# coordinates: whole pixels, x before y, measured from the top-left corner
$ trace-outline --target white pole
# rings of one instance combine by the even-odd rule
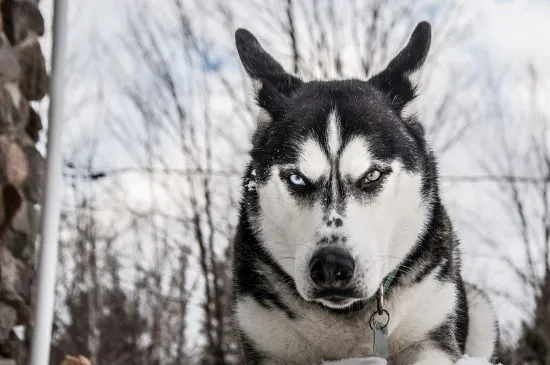
[[[38,275],[38,295],[34,318],[34,325],[30,365],[44,365],[49,364],[51,335],[53,318],[56,271],[58,256],[58,229],[59,225],[62,185],[62,128],[65,78],[65,54],[67,30],[67,0],[54,0],[53,30],[51,78],[50,91],[50,102],[48,114],[48,126],[46,176],[42,213],[42,226],[41,245]]]

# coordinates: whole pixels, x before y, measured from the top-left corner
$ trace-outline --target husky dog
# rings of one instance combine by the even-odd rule
[[[234,244],[234,282],[235,318],[247,364],[319,364],[324,362],[351,363],[345,359],[371,357],[377,340],[371,322],[376,312],[388,316],[384,319],[389,365],[451,365],[464,355],[492,357],[498,338],[495,316],[484,294],[462,282],[458,241],[439,195],[436,162],[425,137],[423,126],[412,116],[405,115],[403,108],[415,98],[415,87],[409,77],[422,66],[430,47],[431,27],[426,21],[417,25],[408,43],[383,71],[367,80],[305,81],[289,73],[263,49],[255,37],[245,29],[235,31],[236,45],[241,61],[253,84],[257,103],[261,111],[253,138],[249,164],[244,175],[240,216]]]

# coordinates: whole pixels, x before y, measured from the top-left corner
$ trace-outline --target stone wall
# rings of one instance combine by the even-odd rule
[[[40,117],[30,105],[29,101],[38,101],[46,95],[49,82],[42,51],[38,40],[44,33],[44,21],[38,8],[38,0],[0,0],[0,196],[0,365],[26,364],[28,360],[32,322],[32,286],[34,275],[35,248],[39,225],[39,204],[42,198],[44,159],[35,147],[42,127]]]

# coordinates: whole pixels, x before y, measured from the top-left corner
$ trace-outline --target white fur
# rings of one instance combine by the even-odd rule
[[[302,145],[298,163],[298,168],[302,174],[304,174],[310,181],[318,181],[320,178],[329,174],[331,166],[327,157],[319,143],[315,139],[310,138]]]
[[[327,143],[330,156],[331,160],[335,160],[341,144],[340,127],[339,117],[337,112],[335,109],[330,112],[327,123]]]
[[[4,87],[7,90],[11,97],[14,105],[19,105],[21,101],[22,96],[19,88],[17,84],[15,83],[6,83]]]
[[[399,162],[395,161],[392,165],[393,172],[387,177],[382,191],[373,199],[367,203],[352,199],[348,204],[344,226],[348,227],[350,247],[356,262],[356,269],[365,275],[355,284],[361,288],[366,297],[373,296],[383,278],[391,272],[403,259],[415,243],[418,236],[424,228],[427,217],[427,208],[423,203],[421,192],[421,177],[405,171]]]
[[[262,351],[272,354],[297,353],[303,350],[302,340],[295,336],[294,331],[289,332],[289,328],[280,324],[289,321],[283,311],[270,311],[260,306],[252,298],[245,298],[237,303],[237,319],[241,329],[245,334],[249,335],[251,339],[258,347]]]
[[[357,136],[352,139],[347,143],[340,156],[340,172],[342,176],[351,178],[355,180],[361,177],[373,164],[373,158],[369,150],[368,145],[364,138]]]
[[[251,80],[252,93],[256,96],[263,86],[263,82],[258,79],[251,79]]]
[[[425,339],[427,334],[436,326],[444,322],[454,307],[456,300],[456,293],[454,284],[450,283],[443,283],[436,280],[434,273],[420,283],[408,289],[396,291],[391,300],[388,304],[387,309],[391,314],[391,319],[389,329],[396,336],[392,343],[394,349],[398,351],[404,350],[411,343],[418,343]]]
[[[477,290],[467,285],[467,295],[469,323],[465,351],[467,355],[474,357],[481,357],[490,358],[497,341],[496,321],[495,312],[485,296]]]
[[[270,122],[271,124],[272,119],[268,112],[264,109],[260,108],[258,108],[257,116],[256,120],[258,125],[260,126],[264,126],[269,124]]]
[[[329,115],[327,123],[327,142],[331,163],[332,170],[331,173],[332,187],[331,192],[333,200],[335,201],[337,197],[337,175],[335,169],[338,157],[338,152],[340,148],[341,144],[340,127],[340,119],[336,110],[334,108]]]
[[[296,274],[296,266],[301,271],[305,271],[311,256],[311,248],[314,244],[316,229],[322,219],[322,210],[319,205],[312,207],[306,214],[291,195],[286,185],[279,177],[279,166],[274,166],[271,171],[271,177],[266,184],[257,188],[260,206],[260,216],[255,228],[260,235],[270,253],[287,273],[293,277],[299,288],[303,287],[300,283],[306,280],[306,276]],[[304,269],[299,265],[305,265]]]
[[[436,348],[430,348],[432,349],[425,350],[420,353],[419,358],[415,361],[414,365],[453,365],[454,362],[441,350]]]

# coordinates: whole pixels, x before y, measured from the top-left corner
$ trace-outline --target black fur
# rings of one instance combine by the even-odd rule
[[[396,110],[401,111],[403,107],[415,97],[415,89],[408,77],[409,74],[419,69],[426,59],[431,42],[431,25],[425,21],[418,24],[405,48],[390,62],[386,69],[371,79],[371,81],[378,89],[383,90],[391,101],[391,106]]]
[[[241,341],[242,355],[246,360],[246,364],[259,364],[265,358],[262,354],[255,349],[251,342],[246,336],[245,334],[241,333],[240,335]]]
[[[293,319],[297,316],[281,300],[269,281],[264,276],[264,272],[260,269],[262,265],[269,266],[276,274],[282,282],[288,283],[292,283],[292,279],[275,262],[265,250],[259,249],[259,243],[255,237],[247,217],[247,209],[245,205],[242,205],[235,241],[234,264],[234,298],[238,297],[249,296],[253,298],[261,305],[266,308],[274,308],[284,311],[289,319]],[[295,287],[291,286],[292,291],[296,291]]]

